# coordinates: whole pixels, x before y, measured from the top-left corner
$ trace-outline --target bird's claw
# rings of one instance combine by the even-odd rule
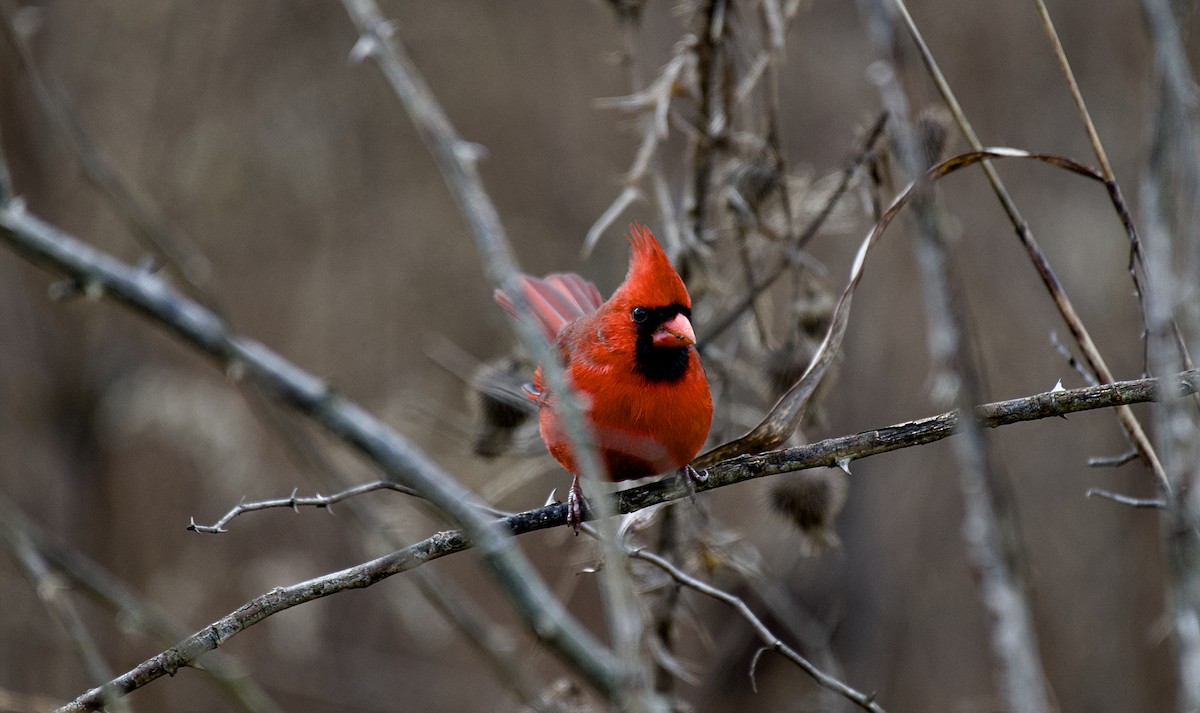
[[[585,502],[577,478],[572,484],[569,490],[567,500],[567,524],[578,534],[584,519]]]

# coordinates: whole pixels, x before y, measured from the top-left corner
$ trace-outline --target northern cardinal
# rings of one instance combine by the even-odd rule
[[[520,275],[520,288],[532,315],[546,338],[556,346],[570,382],[580,399],[609,480],[623,481],[682,469],[690,478],[700,477],[688,465],[706,441],[713,415],[710,389],[695,346],[695,334],[690,322],[691,302],[685,286],[651,231],[634,223],[628,237],[633,249],[627,278],[606,303],[594,285],[574,273],[554,273],[542,278]],[[574,477],[568,497],[568,523],[577,530],[583,518],[583,503],[573,449],[556,411],[556,399],[543,380],[539,364],[529,396],[538,402],[541,437],[550,453]],[[497,289],[494,299],[514,316],[517,311],[508,295]]]

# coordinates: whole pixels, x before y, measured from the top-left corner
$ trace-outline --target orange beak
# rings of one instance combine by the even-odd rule
[[[685,315],[677,314],[676,316],[661,325],[652,335],[652,344],[657,347],[673,347],[682,348],[696,343],[696,338],[691,323]]]

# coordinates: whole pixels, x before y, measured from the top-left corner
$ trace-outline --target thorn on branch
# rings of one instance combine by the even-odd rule
[[[317,493],[311,497],[298,497],[298,488],[294,488],[288,497],[279,499],[248,502],[243,495],[238,504],[212,525],[200,525],[192,518],[187,530],[207,534],[217,534],[227,532],[224,526],[234,518],[244,513],[271,508],[287,507],[298,513],[301,506],[305,506],[325,509],[332,515],[332,504],[353,496],[377,490],[391,490],[413,496],[418,496],[413,489],[385,480],[380,480],[348,488],[343,491],[327,496]]]
[[[373,35],[363,34],[356,42],[350,51],[348,59],[353,64],[360,64],[365,60],[378,53],[380,49],[380,45],[377,39]]]
[[[459,161],[476,163],[488,157],[487,149],[481,144],[463,140],[454,143],[453,150]]]

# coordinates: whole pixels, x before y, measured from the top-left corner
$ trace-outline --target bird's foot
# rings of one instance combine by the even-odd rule
[[[698,472],[691,464],[687,464],[681,469],[689,482],[696,484],[703,483],[708,480],[709,474],[707,469]]]
[[[677,471],[677,475],[683,483],[688,492],[689,498],[695,503],[696,485],[707,481],[708,477],[708,470],[698,471],[688,463]]]
[[[567,523],[574,531],[577,536],[584,519],[585,511],[587,506],[580,487],[578,477],[575,477],[569,490],[567,500]]]

